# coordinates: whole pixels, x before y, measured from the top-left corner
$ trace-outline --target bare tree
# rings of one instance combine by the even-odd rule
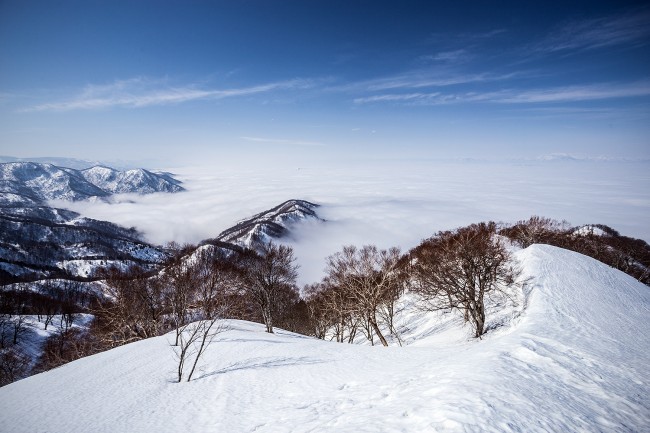
[[[501,291],[506,286],[513,283],[518,276],[518,272],[512,264],[510,254],[496,234],[496,224],[491,222],[477,224],[451,231],[440,232],[417,247],[412,254],[413,265],[411,270],[414,289],[421,297],[421,304],[424,309],[433,311],[444,309],[458,308],[464,312],[466,320],[471,322],[475,331],[475,337],[483,336],[485,321],[485,297]]]
[[[399,290],[402,281],[399,266],[401,255],[399,249],[395,248],[388,250],[378,250],[376,246],[368,245],[358,249],[353,246],[345,246],[342,251],[327,258],[326,279],[331,286],[340,288],[345,296],[349,296],[351,301],[350,305],[361,319],[367,322],[384,346],[389,344],[380,329],[378,323],[378,312],[381,306],[392,298],[394,293]],[[368,339],[372,341],[372,335],[368,335]]]
[[[39,372],[46,371],[85,356],[101,351],[101,347],[97,345],[97,341],[86,331],[77,327],[73,327],[66,330],[62,328],[47,338],[43,346],[42,352],[34,368],[34,372]]]
[[[181,334],[186,326],[191,320],[190,316],[191,312],[190,308],[196,293],[196,287],[199,281],[194,262],[190,261],[188,257],[179,256],[173,258],[168,265],[159,276],[159,280],[161,285],[165,304],[169,312],[168,317],[171,321],[176,332],[174,346],[180,345]]]
[[[9,336],[11,335],[13,326],[12,316],[7,313],[0,313],[0,348],[4,348],[8,346],[9,340]]]
[[[142,339],[160,335],[165,331],[164,318],[166,308],[161,287],[157,280],[138,267],[133,267],[124,272],[111,268],[105,274],[108,295],[110,299],[99,303],[93,310],[98,322],[96,329],[102,330],[102,338],[109,347],[113,347]]]
[[[22,350],[15,346],[14,347],[8,348],[0,349],[0,386],[6,385],[27,376],[29,371],[29,358]]]
[[[356,314],[356,308],[352,296],[340,287],[332,285],[326,278],[322,283],[318,283],[305,288],[304,293],[307,300],[307,304],[315,335],[319,338],[325,339],[328,335],[337,342],[344,342],[353,343],[359,326],[360,321]]]
[[[527,220],[518,221],[515,225],[501,229],[500,233],[514,241],[524,248],[536,243],[556,244],[555,238],[562,233],[566,232],[569,224],[565,221],[559,221],[548,218],[534,215]]]
[[[26,332],[28,326],[27,317],[24,315],[19,314],[14,316],[13,321],[13,343],[14,345],[18,344],[19,338],[21,336]]]
[[[250,252],[244,259],[244,270],[241,283],[244,290],[257,306],[265,323],[267,332],[272,333],[274,321],[286,303],[286,298],[297,291],[295,284],[297,276],[297,267],[293,253],[293,249],[287,246],[275,244],[271,242],[261,247],[260,253]]]
[[[193,316],[194,322],[182,325],[177,332],[177,343],[174,349],[178,360],[177,373],[178,382],[182,381],[186,363],[194,358],[186,381],[190,381],[202,356],[213,341],[215,336],[226,329],[223,320],[228,309],[226,293],[230,290],[237,278],[237,274],[230,265],[226,257],[219,253],[203,251],[196,259],[193,267],[198,285],[195,292],[195,296],[192,300],[194,305]]]

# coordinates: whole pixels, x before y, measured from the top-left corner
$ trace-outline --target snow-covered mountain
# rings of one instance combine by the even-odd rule
[[[650,322],[646,319],[650,304],[649,288],[625,274],[588,257],[552,246],[534,245],[515,254],[529,282],[520,290],[518,306],[481,340],[467,339],[469,333],[427,325],[407,332],[421,336],[408,346],[383,348],[327,342],[285,332],[265,334],[263,325],[233,320],[208,349],[192,382],[174,383],[176,361],[167,336],[148,339],[92,356],[0,388],[0,424],[8,431],[178,432],[226,431],[231,432],[334,432],[385,431],[516,432],[647,431],[650,421],[650,371]],[[416,321],[423,315],[413,310],[401,312]],[[448,318],[462,324],[462,317]]]
[[[226,242],[248,247],[254,247],[259,244],[268,242],[273,239],[279,239],[288,236],[291,230],[291,226],[299,222],[309,220],[314,220],[323,221],[317,214],[315,210],[319,205],[303,200],[291,199],[273,208],[255,215],[239,222],[234,226],[220,233],[216,238],[217,241]]]
[[[84,218],[72,211],[48,207],[45,202],[53,199],[74,201],[92,198],[104,199],[115,193],[130,193],[147,194],[155,192],[175,192],[183,190],[179,182],[166,172],[158,174],[142,169],[120,171],[105,167],[93,167],[82,171],[44,163],[24,162],[0,163],[0,276],[5,283],[21,279],[33,280],[42,278],[91,277],[98,268],[113,265],[121,267],[133,264],[139,264],[148,267],[159,263],[168,256],[164,249],[145,243],[134,229],[126,229],[111,223]]]
[[[166,173],[158,174],[142,169],[120,171],[105,167],[98,166],[83,170],[61,167],[50,164],[27,162],[0,163],[0,206],[30,206],[36,204],[43,204],[48,200],[54,199],[76,201],[95,197],[104,198],[116,193],[131,193],[146,194],[154,192],[176,192],[184,190],[178,181]]]
[[[180,185],[180,182],[167,173],[154,173],[144,169],[134,169],[123,171],[116,170],[112,168],[101,166],[96,166],[81,171],[81,175],[89,182],[112,194],[125,193],[132,193],[145,194],[157,192],[176,192],[184,190]]]
[[[110,193],[87,181],[77,170],[58,167],[53,165],[28,162],[0,163],[0,206],[31,205],[35,203],[42,204],[48,200],[57,199],[74,201],[86,199],[92,197],[108,197]],[[17,200],[13,197],[21,197],[24,201]],[[7,201],[6,194],[10,194],[11,198]]]
[[[0,211],[0,277],[5,281],[12,281],[16,279],[36,280],[41,278],[92,277],[97,269],[114,265],[121,267],[136,264],[147,267],[160,263],[168,256],[163,249],[143,241],[136,230],[123,228],[112,223],[85,218],[72,211],[47,207],[6,207]]]

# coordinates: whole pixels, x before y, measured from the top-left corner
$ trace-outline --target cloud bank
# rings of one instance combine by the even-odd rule
[[[358,163],[316,164],[300,167],[250,166],[175,169],[188,191],[184,193],[143,196],[120,196],[115,204],[95,203],[66,203],[67,207],[93,218],[109,220],[125,226],[137,227],[151,242],[164,243],[168,241],[195,242],[215,236],[238,221],[292,198],[305,199],[323,205],[318,212],[328,221],[323,224],[307,224],[297,228],[294,239],[287,240],[294,248],[300,264],[300,283],[316,282],[321,276],[326,257],[348,244],[375,244],[382,248],[398,246],[405,250],[438,231],[486,220],[515,222],[535,214],[569,221],[574,224],[605,223],[627,235],[650,240],[647,217],[650,213],[649,162],[539,161],[503,163],[476,162],[380,161],[359,161]]]

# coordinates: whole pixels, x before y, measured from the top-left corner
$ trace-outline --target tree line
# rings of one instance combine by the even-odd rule
[[[50,286],[49,293],[35,293],[28,290],[4,290],[0,304],[0,343],[3,357],[0,368],[5,378],[20,377],[21,353],[13,348],[20,338],[20,314],[36,314],[46,327],[57,317],[56,332],[46,341],[42,355],[33,367],[35,372],[49,369],[78,358],[132,342],[174,331],[171,343],[178,360],[178,381],[191,379],[200,357],[215,335],[222,330],[221,319],[230,318],[260,322],[270,334],[277,327],[323,339],[352,343],[363,337],[373,344],[403,343],[395,322],[400,298],[407,292],[413,295],[421,311],[457,310],[472,328],[473,336],[479,338],[486,332],[486,301],[492,297],[508,297],[508,288],[518,281],[520,273],[511,255],[509,243],[525,247],[535,243],[545,243],[582,252],[630,274],[649,285],[650,249],[644,241],[624,237],[605,225],[578,232],[563,222],[535,216],[510,225],[485,222],[436,233],[405,254],[397,248],[380,249],[375,246],[346,246],[326,259],[325,274],[321,281],[299,288],[296,283],[298,268],[293,251],[289,246],[269,243],[254,249],[228,248],[223,245],[173,246],[174,253],[161,269],[153,272],[134,265],[126,269],[106,268],[99,276],[104,283],[104,296],[90,296],[76,281]],[[74,327],[75,315],[82,312],[91,313],[94,318],[88,328]]]

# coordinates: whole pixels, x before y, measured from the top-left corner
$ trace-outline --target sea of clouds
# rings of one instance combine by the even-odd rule
[[[649,162],[531,161],[491,162],[481,161],[359,161],[355,162],[270,165],[252,167],[220,165],[171,168],[187,190],[183,193],[140,196],[128,195],[119,196],[111,203],[96,202],[56,203],[96,219],[107,220],[140,230],[149,241],[160,244],[171,241],[193,243],[215,236],[238,221],[290,199],[305,199],[321,205],[317,213],[328,222],[303,224],[295,230],[293,238],[285,241],[293,246],[300,265],[300,283],[313,282],[321,278],[326,257],[348,244],[375,244],[383,248],[397,246],[406,250],[438,231],[486,220],[513,222],[537,215],[568,221],[572,224],[601,223],[609,225],[623,234],[650,240],[650,166]]]

